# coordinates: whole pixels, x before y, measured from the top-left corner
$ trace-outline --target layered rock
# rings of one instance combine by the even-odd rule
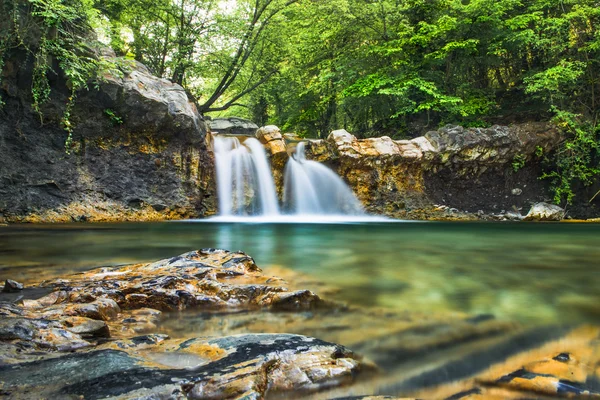
[[[101,72],[97,84],[79,93],[71,112],[70,122],[73,127],[72,144],[67,144],[67,133],[61,129],[59,122],[70,93],[57,63],[52,67],[60,73],[51,81],[51,97],[42,107],[42,120],[32,108],[30,97],[33,60],[26,53],[16,51],[7,53],[1,93],[6,103],[0,125],[0,221],[31,222],[106,221],[171,219],[202,216],[214,212],[213,160],[206,143],[207,128],[193,101],[189,99],[182,87],[154,76],[142,64],[114,57],[110,52],[100,56],[111,68]]]
[[[369,211],[401,217],[418,218],[477,218],[473,213],[490,214],[503,214],[524,208],[528,210],[531,204],[547,198],[547,186],[537,178],[541,175],[540,156],[552,152],[562,136],[553,125],[542,123],[530,123],[507,127],[477,128],[467,129],[456,126],[449,126],[410,140],[393,140],[387,136],[360,140],[344,130],[333,131],[326,140],[309,141],[307,148],[307,157],[327,164],[346,180]],[[472,214],[452,213],[453,209],[466,211]]]
[[[285,141],[278,127],[274,125],[269,125],[261,128],[256,133],[256,137],[265,147],[272,160],[278,163],[276,167],[282,167],[287,158],[287,150]],[[281,164],[282,160],[283,164]]]
[[[263,308],[282,311],[311,310],[328,305],[309,290],[288,290],[281,279],[264,275],[247,254],[213,249],[203,249],[152,263],[99,269],[42,283],[40,287],[49,288],[52,292],[38,299],[25,299],[20,304],[0,302],[0,386],[2,394],[14,397],[68,397],[103,398],[110,396],[121,398],[143,397],[228,398],[263,398],[268,392],[311,391],[352,382],[361,370],[374,370],[373,366],[342,346],[306,336],[289,334],[249,334],[208,338],[205,330],[200,338],[171,339],[166,334],[138,334],[156,329],[162,312],[198,307],[205,311],[218,310],[233,312]]]
[[[237,117],[230,117],[226,118],[216,118],[209,120],[210,132],[217,134],[229,134],[243,136],[254,136],[259,128],[255,123],[249,120]]]

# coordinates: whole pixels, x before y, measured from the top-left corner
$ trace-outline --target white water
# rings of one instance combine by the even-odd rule
[[[216,162],[219,209],[219,215],[209,220],[216,222],[285,222],[293,223],[308,222],[330,223],[383,221],[387,219],[368,216],[364,212],[362,206],[349,187],[332,170],[317,162],[305,159],[305,143],[299,143],[295,153],[289,160],[285,170],[284,199],[281,213],[278,203],[274,183],[263,146],[255,138],[247,138],[242,145],[237,138],[215,136],[214,147]]]
[[[246,139],[242,146],[237,138],[227,137],[214,137],[214,144],[217,178],[217,186],[219,202],[219,211],[221,216],[241,215],[279,215],[279,209],[274,184],[264,149],[258,140],[251,138]]]
[[[294,156],[290,158],[286,166],[284,193],[284,209],[293,214],[334,215],[360,215],[364,214],[362,206],[350,188],[344,183],[340,177],[327,167],[317,162],[305,158],[305,142],[299,142]]]

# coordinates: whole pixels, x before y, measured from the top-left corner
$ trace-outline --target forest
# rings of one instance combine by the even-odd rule
[[[52,73],[47,56],[56,57],[71,84],[73,102],[79,90],[87,88],[99,69],[111,67],[87,51],[96,40],[113,49],[118,56],[142,62],[155,74],[182,85],[195,100],[201,113],[210,116],[235,115],[250,118],[259,125],[274,124],[305,137],[325,137],[332,129],[345,128],[360,137],[388,135],[394,138],[410,138],[446,124],[480,127],[526,121],[552,120],[566,132],[566,139],[551,161],[556,166],[543,176],[552,180],[556,203],[572,201],[574,182],[589,184],[598,176],[598,123],[600,96],[600,2],[592,0],[257,0],[224,1],[217,0],[3,0],[4,14],[13,16],[3,26],[0,63],[9,50],[28,46],[26,32],[39,32],[42,45],[29,51],[36,60],[32,90],[34,108],[49,97],[48,78]],[[67,105],[62,125],[70,131]],[[96,37],[88,35],[92,27]]]

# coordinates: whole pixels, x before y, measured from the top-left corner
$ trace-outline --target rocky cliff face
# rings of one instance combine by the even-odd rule
[[[31,87],[32,65],[26,54],[14,53],[9,55],[3,72],[1,94],[6,103],[0,112],[0,221],[38,222],[99,221],[173,219],[202,216],[214,212],[213,158],[207,150],[205,123],[182,87],[154,76],[142,64],[108,57],[119,68],[104,73],[96,87],[80,94],[71,113],[74,126],[72,148],[65,152],[66,132],[58,126],[69,92],[61,73],[50,79],[52,96],[44,106],[42,120],[31,108]]]
[[[461,216],[452,209],[468,212],[471,216],[497,214],[505,215],[522,209],[526,214],[531,204],[549,199],[547,183],[538,179],[541,174],[541,157],[551,152],[561,139],[560,132],[551,125],[543,123],[529,123],[509,127],[497,126],[485,129],[467,129],[456,126],[448,126],[411,140],[395,140],[385,137],[360,140],[344,130],[333,131],[326,140],[310,141],[307,147],[307,157],[327,164],[346,180],[369,211],[404,218],[450,218],[454,215]]]

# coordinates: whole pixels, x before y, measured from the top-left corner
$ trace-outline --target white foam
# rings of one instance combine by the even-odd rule
[[[217,216],[204,219],[196,219],[184,220],[180,222],[211,223],[235,223],[258,224],[351,224],[374,223],[389,223],[408,222],[402,220],[394,219],[378,216],[363,215],[313,214],[291,214],[293,215],[279,214],[281,215],[237,216]]]

